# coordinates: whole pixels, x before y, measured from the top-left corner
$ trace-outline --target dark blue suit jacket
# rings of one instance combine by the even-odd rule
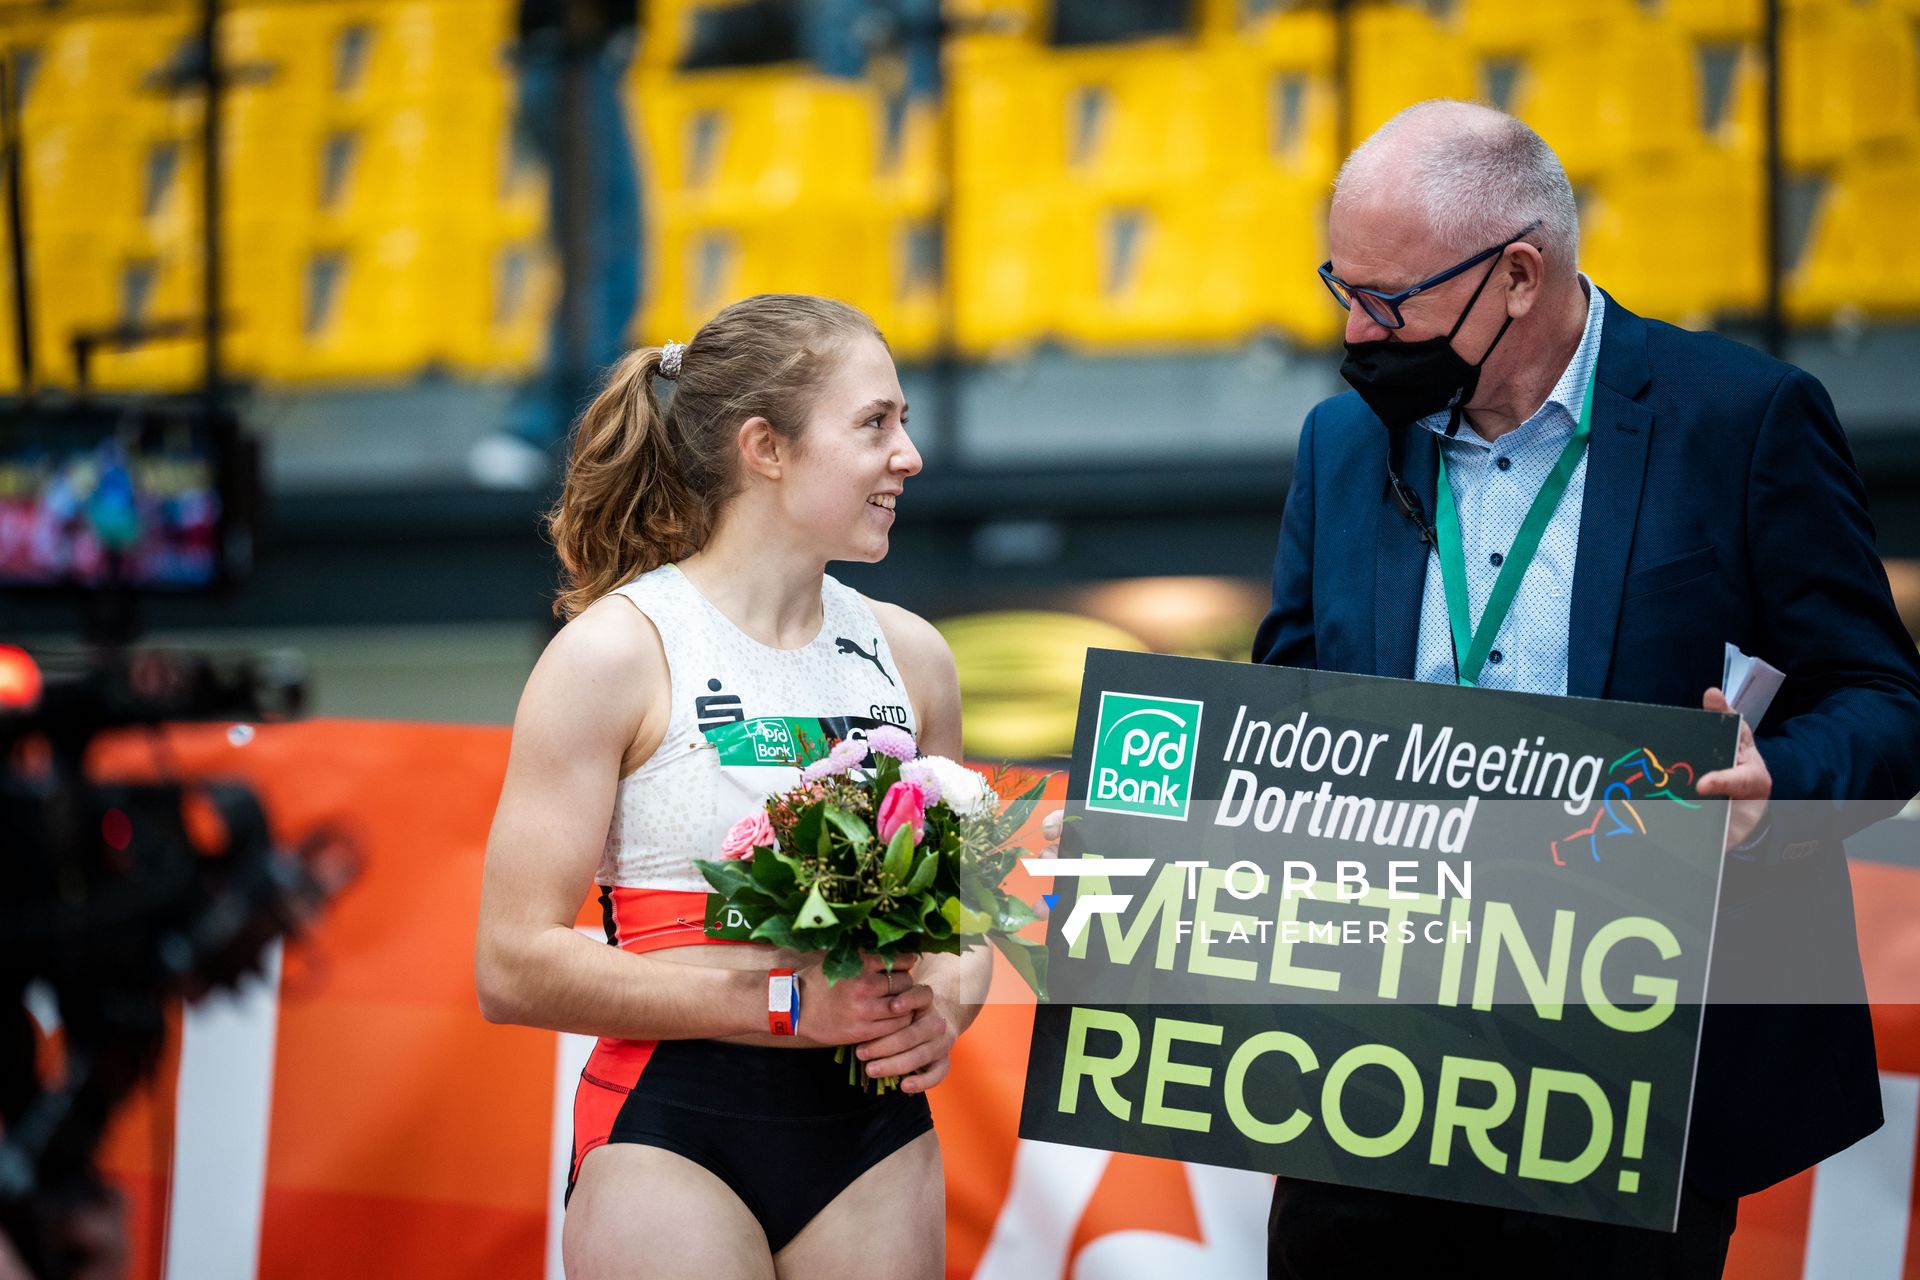
[[[1720,680],[1725,641],[1770,662],[1788,677],[1755,735],[1779,801],[1774,826],[1757,864],[1729,863],[1716,937],[1687,1165],[1688,1177],[1708,1195],[1746,1195],[1854,1142],[1881,1124],[1878,1082],[1855,940],[1850,888],[1840,839],[1920,790],[1920,659],[1892,604],[1858,475],[1826,390],[1809,374],[1715,335],[1690,332],[1634,315],[1607,297],[1570,612],[1568,694],[1692,707]],[[1428,550],[1387,492],[1388,432],[1351,392],[1316,406],[1302,432],[1275,565],[1273,606],[1256,635],[1255,661],[1399,677],[1412,676]],[[1394,444],[1401,472],[1432,519],[1438,440],[1417,426]]]

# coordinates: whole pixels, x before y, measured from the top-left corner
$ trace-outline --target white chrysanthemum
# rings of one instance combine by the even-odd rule
[[[940,797],[960,816],[972,818],[984,817],[998,812],[1000,799],[980,773],[948,758],[936,756],[922,756],[903,768],[903,777],[912,769],[930,774],[938,787]]]

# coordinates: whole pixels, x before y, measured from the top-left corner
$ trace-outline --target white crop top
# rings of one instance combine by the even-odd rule
[[[597,881],[603,886],[703,892],[709,888],[691,860],[718,858],[724,837],[735,822],[799,780],[800,738],[824,752],[826,739],[856,738],[884,723],[917,733],[916,720],[893,656],[866,600],[828,575],[822,579],[822,628],[810,644],[793,650],[769,647],[748,636],[702,595],[677,566],[667,564],[615,589],[646,614],[660,633],[671,674],[671,714],[663,742],[651,757],[620,781]]]

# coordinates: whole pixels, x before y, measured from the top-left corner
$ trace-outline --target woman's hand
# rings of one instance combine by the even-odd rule
[[[860,1045],[855,1054],[864,1063],[867,1076],[874,1078],[898,1076],[901,1092],[924,1092],[944,1079],[950,1068],[950,1054],[959,1034],[957,1020],[945,1013],[943,1000],[930,986],[916,985],[893,1000],[893,1007],[910,1011],[913,1018],[907,1027]]]
[[[799,1033],[804,1039],[825,1047],[856,1044],[900,1032],[911,1022],[918,1004],[900,1004],[915,989],[910,972],[920,956],[908,953],[886,958],[867,954],[861,974],[829,985],[822,971],[823,957],[816,957],[795,972],[801,986]]]

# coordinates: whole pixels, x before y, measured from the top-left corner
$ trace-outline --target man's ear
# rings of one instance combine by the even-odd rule
[[[779,436],[768,419],[754,416],[744,422],[737,433],[737,443],[743,467],[749,472],[770,480],[779,480],[791,452],[788,442]]]
[[[1523,241],[1511,246],[1507,253],[1507,266],[1510,273],[1507,306],[1509,316],[1515,319],[1525,316],[1538,303],[1545,276],[1544,259],[1537,247]]]

